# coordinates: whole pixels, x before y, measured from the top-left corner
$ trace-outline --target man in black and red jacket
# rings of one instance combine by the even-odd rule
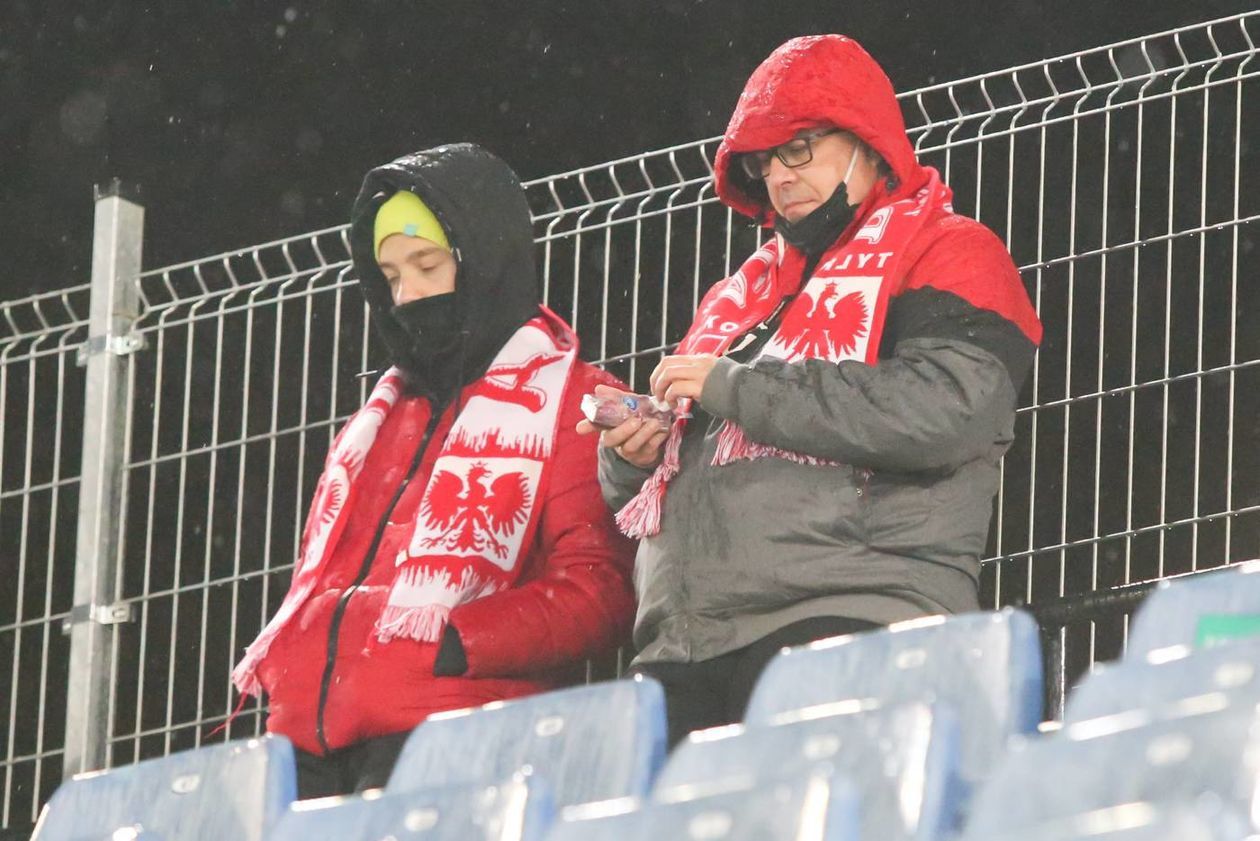
[[[673,741],[691,729],[740,719],[760,669],[781,647],[918,617],[978,609],[978,581],[1002,456],[1013,440],[1016,400],[1041,337],[1041,326],[1006,247],[986,226],[953,211],[950,191],[937,172],[916,160],[889,78],[859,44],[839,34],[794,38],[771,53],[748,80],[715,157],[715,188],[721,202],[766,226],[769,239],[735,274],[711,287],[677,353],[664,358],[651,377],[655,396],[691,409],[669,429],[636,420],[602,433],[601,484],[627,533],[642,538],[637,558],[636,669],[665,683]]]

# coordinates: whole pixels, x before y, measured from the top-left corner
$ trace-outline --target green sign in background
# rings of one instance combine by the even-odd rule
[[[1207,614],[1198,619],[1195,642],[1196,647],[1206,647],[1241,638],[1260,635],[1260,614]]]

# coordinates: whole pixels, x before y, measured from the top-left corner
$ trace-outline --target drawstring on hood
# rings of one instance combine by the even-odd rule
[[[466,352],[469,342],[470,331],[466,328],[458,334],[458,347],[457,382],[461,385],[466,382],[465,377],[465,372],[467,364]],[[455,416],[458,417],[463,407],[464,391],[462,387],[455,388],[456,399]]]
[[[350,237],[352,259],[362,293],[370,308],[373,325],[389,352],[391,361],[406,373],[409,388],[442,401],[452,398],[453,392],[483,376],[497,352],[519,327],[539,312],[540,298],[534,263],[531,215],[519,179],[505,162],[477,145],[465,143],[436,147],[399,158],[368,173],[352,210]],[[457,263],[456,286],[452,298],[439,302],[440,295],[395,307],[389,286],[376,260],[375,222],[378,209],[401,189],[415,193],[440,222]]]

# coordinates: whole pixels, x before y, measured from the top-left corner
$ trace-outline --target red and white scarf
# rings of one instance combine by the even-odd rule
[[[907,246],[927,217],[939,208],[950,210],[951,190],[941,182],[935,169],[925,168],[930,177],[926,184],[911,197],[877,207],[849,240],[826,251],[809,281],[801,288],[805,257],[799,250],[786,248],[778,235],[751,256],[736,273],[711,287],[677,353],[723,355],[739,337],[771,318],[785,297],[800,292],[785,310],[780,325],[757,357],[793,362],[804,359],[853,360],[876,364],[890,296],[901,286],[905,270],[901,264]],[[636,495],[617,515],[618,526],[630,537],[643,538],[659,534],[666,487],[679,470],[679,454],[690,401],[685,401],[665,443],[662,462]],[[813,465],[835,464],[827,460],[750,441],[738,425],[728,420],[720,429],[713,465],[720,466],[741,460],[775,457]]]
[[[436,643],[454,606],[512,587],[521,573],[522,559],[529,552],[549,477],[549,468],[564,392],[577,355],[577,338],[564,322],[544,308],[544,314],[523,325],[497,354],[485,376],[465,390],[463,407],[446,437],[419,506],[410,539],[395,560],[397,571],[375,631],[382,643],[398,637]],[[337,545],[359,490],[361,471],[381,427],[402,393],[403,375],[395,367],[377,382],[364,408],[353,416],[334,442],[315,493],[290,589],[279,609],[233,670],[233,682],[242,693],[257,695],[261,690],[256,672],[274,639],[313,594]]]

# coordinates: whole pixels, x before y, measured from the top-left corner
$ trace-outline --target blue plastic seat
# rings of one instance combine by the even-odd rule
[[[556,823],[546,841],[734,841],[860,841],[859,802],[856,790],[845,779],[818,774],[787,782],[769,783],[749,791],[722,794],[671,803],[646,803],[636,811],[603,817],[583,817],[582,812],[566,814],[566,820]]]
[[[1146,599],[1134,616],[1125,654],[1125,659],[1143,659],[1154,650],[1176,645],[1206,647],[1239,636],[1260,633],[1260,560],[1233,565],[1221,570],[1162,582]]]
[[[1183,701],[1208,692],[1223,692],[1234,702],[1260,702],[1260,637],[1204,649],[1179,646],[1155,650],[1145,661],[1135,659],[1099,664],[1068,696],[1063,720],[1068,723],[1136,709],[1145,709],[1157,718],[1178,715]]]
[[[965,836],[959,841],[1237,841],[1247,836],[1246,823],[1241,817],[1214,808],[1210,805],[1196,806],[1181,804],[1163,807],[1140,802],[1073,816],[1036,827],[992,835]]]
[[[1255,815],[1260,807],[1257,791],[1260,780],[1260,707],[1252,703],[1230,706],[1221,693],[1198,696],[1181,717],[1152,721],[1145,712],[1136,711],[1071,724],[1051,736],[1017,741],[975,798],[968,825],[968,834],[980,837],[1016,832],[1075,815],[1141,801],[1163,806],[1191,803],[1205,797],[1214,798],[1239,815]]]
[[[862,837],[897,841],[931,841],[954,827],[958,754],[958,725],[956,716],[945,705],[910,704],[873,709],[858,702],[840,702],[799,711],[795,719],[771,726],[731,726],[696,732],[674,750],[656,782],[652,799],[665,803],[709,793],[749,790],[765,782],[802,776],[812,770],[842,775],[855,785],[862,801]]]
[[[553,804],[545,786],[536,781],[518,777],[494,786],[467,786],[388,793],[377,791],[358,797],[329,798],[298,803],[278,824],[268,841],[319,841],[324,838],[342,841],[377,841],[386,837],[402,841],[413,838],[429,841],[542,841],[554,818]]]
[[[464,784],[492,784],[507,778],[527,767],[548,783],[558,807],[585,802],[646,794],[664,758],[666,741],[664,699],[660,685],[651,679],[637,678],[589,685],[476,708],[434,715],[415,729],[407,741],[386,787],[390,792]]]
[[[226,743],[178,753],[109,770],[78,775],[62,784],[44,809],[32,839],[39,841],[64,841],[87,838],[107,839],[121,830],[121,837],[193,841],[230,838],[245,841],[262,841],[296,796],[293,748],[283,737],[267,737]]]
[[[745,719],[747,723],[772,723],[776,717],[794,709],[845,699],[876,699],[883,704],[940,700],[958,712],[961,731],[961,777],[970,784],[983,778],[1001,754],[1010,735],[1034,731],[1040,721],[1043,702],[1041,656],[1036,622],[1025,612],[1008,609],[900,623],[884,630],[836,638],[781,652],[772,660],[755,687]]]

